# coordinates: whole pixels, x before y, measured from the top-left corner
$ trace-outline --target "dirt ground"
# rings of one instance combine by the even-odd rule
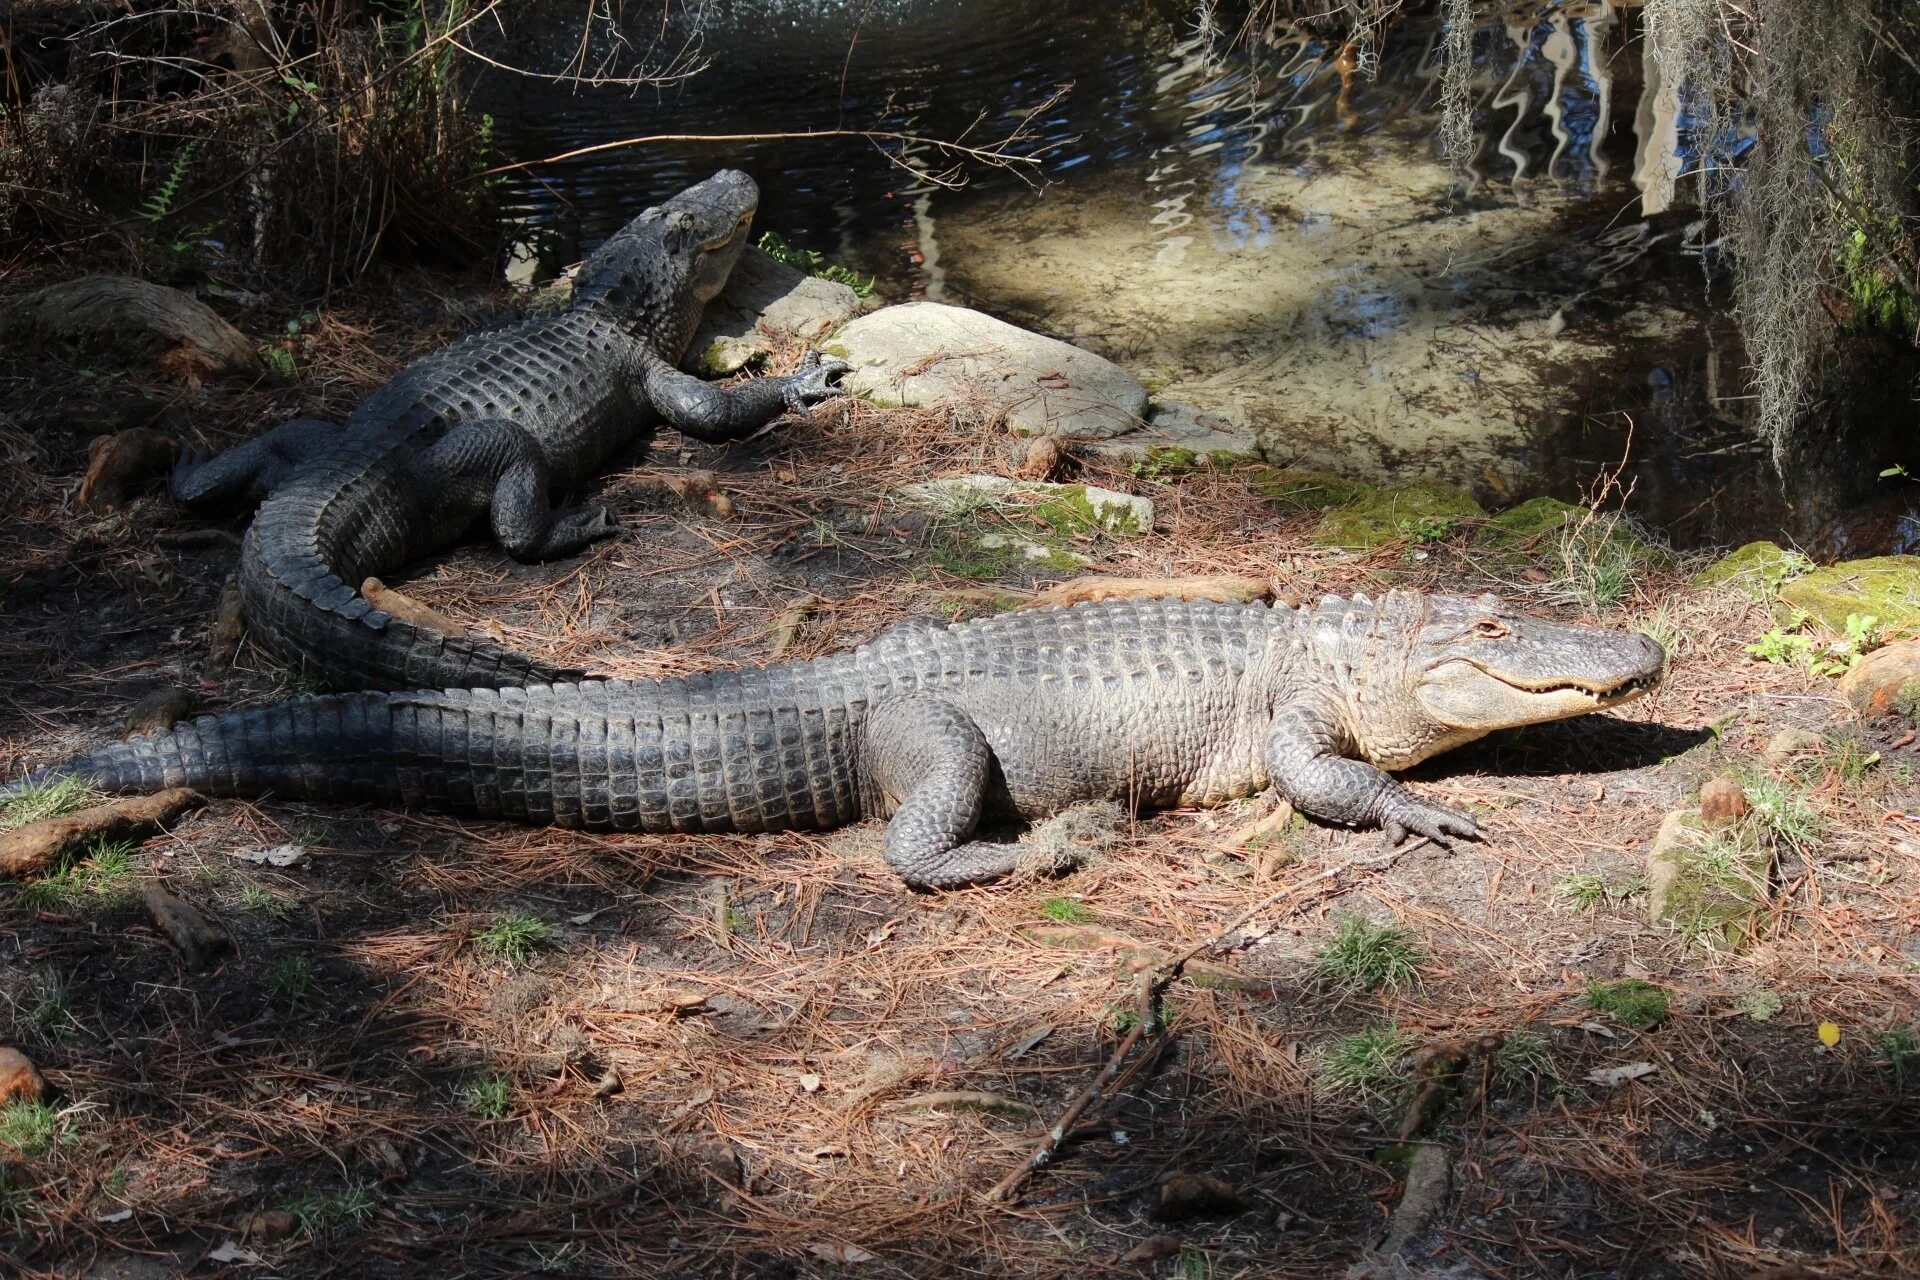
[[[581,835],[407,812],[219,800],[121,858],[99,854],[52,885],[0,886],[0,1042],[20,1045],[52,1085],[51,1108],[0,1120],[0,1271],[25,1276],[1331,1276],[1888,1276],[1920,1272],[1920,798],[1911,725],[1858,725],[1823,677],[1749,660],[1743,647],[1773,624],[1759,603],[1687,591],[1685,564],[1644,574],[1598,616],[1672,641],[1666,686],[1615,714],[1493,738],[1418,770],[1417,788],[1484,815],[1484,842],[1383,858],[1379,835],[1300,825],[1236,844],[1258,807],[1127,820],[1070,875],[935,894],[909,893],[880,860],[877,824],[821,835],[709,838]],[[574,561],[520,567],[479,543],[414,569],[396,585],[470,626],[559,661],[635,677],[834,650],[910,615],[954,617],[1007,606],[1053,577],[975,555],[952,526],[889,500],[904,480],[1007,468],[1008,445],[980,421],[831,404],[741,446],[691,449],[670,432],[597,486],[622,534]],[[299,321],[292,382],[194,389],[54,351],[0,356],[0,777],[112,736],[144,693],[180,683],[212,710],[297,691],[297,682],[247,648],[230,671],[208,666],[209,631],[243,523],[190,517],[156,494],[106,517],[74,509],[89,437],[149,424],[216,446],[299,412],[331,412],[498,304],[418,277]],[[1358,557],[1312,544],[1313,514],[1262,497],[1254,469],[1159,475],[1087,474],[1155,501],[1145,536],[1068,535],[1100,574],[1256,574],[1290,597],[1400,584],[1513,593],[1557,614],[1555,577],[1475,550],[1470,527]],[[1767,883],[1737,945],[1646,921],[1646,850],[1662,817],[1722,773],[1774,798]],[[154,879],[222,922],[234,946],[198,967],[170,947],[132,891]],[[1414,968],[1398,987],[1342,988],[1323,956],[1359,919]],[[1124,1043],[1130,1049],[1053,1161],[994,1198]],[[727,518],[649,491],[648,475],[709,467],[737,507]],[[1665,991],[1664,1017],[1596,1008],[1593,986],[1635,979]],[[1762,748],[1789,727],[1824,735],[1796,758],[1769,761]],[[1139,988],[1198,946],[1142,1023]],[[237,318],[252,334],[281,334],[288,318],[264,305]],[[1022,512],[969,517],[1033,529]]]

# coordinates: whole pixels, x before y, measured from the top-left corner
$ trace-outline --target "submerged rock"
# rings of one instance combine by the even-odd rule
[[[877,305],[845,284],[809,275],[750,246],[730,275],[725,291],[706,308],[704,319],[687,351],[686,369],[710,377],[733,373],[772,351],[776,335],[787,335],[815,344],[840,325]]]
[[[1410,485],[1372,490],[1348,504],[1332,508],[1322,518],[1313,535],[1316,543],[1364,551],[1397,540],[1432,541],[1444,536],[1461,521],[1486,516],[1484,509],[1467,494],[1438,484],[1419,482]]]
[[[1873,616],[1885,631],[1920,628],[1920,555],[1893,555],[1843,562],[1815,570],[1783,585],[1778,596],[1783,603],[1812,617],[1837,633],[1844,632],[1848,615]]]
[[[1148,400],[1145,385],[1112,362],[1066,343],[1029,332],[979,312],[930,302],[915,302],[883,308],[851,321],[824,349],[854,365],[844,385],[880,405],[923,407],[966,403],[1002,413],[1014,434],[1106,439],[1135,430],[1145,422]]]

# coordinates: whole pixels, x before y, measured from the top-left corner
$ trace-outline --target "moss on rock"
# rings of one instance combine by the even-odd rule
[[[1360,501],[1376,492],[1372,486],[1343,478],[1329,472],[1291,468],[1275,468],[1262,466],[1249,469],[1246,473],[1252,490],[1262,497],[1291,511],[1324,510]]]
[[[1420,482],[1410,485],[1374,490],[1345,505],[1334,507],[1324,515],[1312,536],[1321,545],[1366,550],[1397,540],[1432,541],[1444,536],[1459,522],[1486,516],[1484,509],[1468,495],[1442,485]]]
[[[1696,809],[1667,814],[1649,850],[1647,864],[1647,909],[1650,922],[1671,927],[1687,935],[1735,944],[1747,937],[1766,893],[1769,858],[1766,850],[1740,838],[1737,830],[1709,832]]]
[[[1724,587],[1737,590],[1755,600],[1771,600],[1786,583],[1812,569],[1811,562],[1798,552],[1789,551],[1770,541],[1755,541],[1744,545],[1718,560],[1689,580],[1695,590],[1709,590]]]
[[[1844,633],[1848,615],[1873,616],[1884,631],[1920,632],[1920,556],[1897,555],[1847,561],[1814,570],[1785,584],[1779,591],[1780,602],[1809,616],[1836,633]]]

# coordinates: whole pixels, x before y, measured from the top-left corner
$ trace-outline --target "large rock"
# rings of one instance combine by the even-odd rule
[[[1679,810],[1666,815],[1647,853],[1647,911],[1650,923],[1668,925],[1691,937],[1737,944],[1749,934],[1767,893],[1769,858],[1765,849],[1732,833],[1711,834],[1698,810]]]
[[[1770,599],[1789,581],[1811,570],[1813,566],[1805,556],[1785,549],[1770,541],[1755,541],[1741,546],[1695,575],[1690,583],[1697,591],[1724,587],[1735,589],[1753,599],[1762,601]]]
[[[1920,556],[1896,555],[1841,562],[1809,573],[1783,585],[1779,594],[1782,602],[1811,616],[1835,632],[1843,633],[1848,615],[1874,616],[1884,631],[1920,629]]]
[[[853,364],[845,384],[880,405],[925,407],[966,404],[1004,413],[1010,430],[1019,435],[1106,439],[1140,428],[1146,417],[1149,395],[1139,380],[1106,359],[1060,341],[1032,333],[976,311],[928,302],[914,302],[884,308],[853,320],[825,349]]]
[[[1920,721],[1920,640],[1906,640],[1887,645],[1864,655],[1841,680],[1841,690],[1851,706],[1863,717],[1873,718],[1900,714]]]
[[[845,322],[877,305],[871,298],[863,299],[848,285],[811,276],[750,246],[735,267],[721,296],[707,306],[702,324],[689,347],[684,368],[709,377],[733,373],[772,350],[777,335],[787,335],[815,344]]]

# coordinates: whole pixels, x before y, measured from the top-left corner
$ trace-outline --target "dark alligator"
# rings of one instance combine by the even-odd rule
[[[983,815],[1040,819],[1078,802],[1112,797],[1144,806],[1217,804],[1271,785],[1306,815],[1440,840],[1478,834],[1472,816],[1422,798],[1387,774],[1498,729],[1557,719],[1616,705],[1653,688],[1664,669],[1661,646],[1644,636],[1524,617],[1496,599],[1391,593],[1379,600],[1329,598],[1312,607],[1121,601],[1019,613],[954,626],[904,625],[851,652],[802,663],[672,680],[324,696],[213,716],[77,758],[14,787],[68,775],[123,793],[183,785],[214,793],[398,802],[598,830],[705,832],[819,829],[891,813],[884,854],[910,885],[950,886],[1002,875],[1034,857],[1023,845],[972,839]]]
[[[269,652],[345,688],[492,686],[580,677],[500,646],[414,626],[372,606],[356,584],[456,542],[483,513],[508,553],[527,560],[564,556],[617,531],[604,508],[584,506],[553,510],[549,499],[592,474],[609,456],[642,440],[661,419],[702,441],[726,441],[749,435],[784,410],[799,410],[841,392],[832,382],[843,366],[809,356],[801,372],[720,389],[676,369],[709,302],[721,291],[746,242],[759,191],[747,174],[725,170],[641,214],[592,253],[578,276],[571,309],[465,338],[409,366],[355,409],[343,428],[310,419],[295,420],[209,460],[185,462],[173,479],[174,495],[192,505],[266,497],[244,540],[238,579],[251,632]]]

